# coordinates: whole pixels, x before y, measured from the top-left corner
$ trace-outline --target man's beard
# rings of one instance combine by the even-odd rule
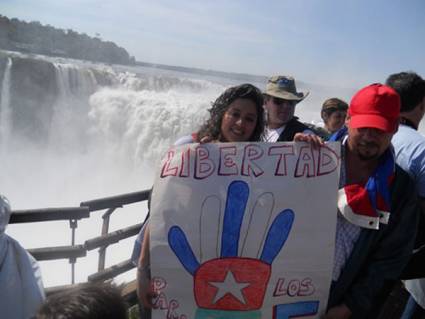
[[[381,156],[378,153],[369,155],[365,155],[360,153],[358,153],[358,157],[363,161],[368,161],[377,159]]]
[[[358,149],[357,152],[359,158],[364,161],[368,161],[378,159],[381,155],[379,152],[379,145],[376,145],[378,144],[371,142],[373,143],[361,143],[359,146],[368,150],[372,149],[376,149],[376,152],[373,152],[365,154],[360,151],[362,149]]]

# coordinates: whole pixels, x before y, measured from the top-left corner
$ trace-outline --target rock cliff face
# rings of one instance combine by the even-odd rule
[[[53,64],[45,61],[19,58],[20,59],[12,59],[12,67],[10,75],[10,95],[11,117],[13,133],[37,140],[43,140],[47,135],[48,125],[51,121],[53,105],[57,99],[58,87]]]
[[[77,100],[81,107],[88,107],[88,97],[100,86],[112,85],[115,80],[111,74],[94,69],[89,69],[68,64],[60,64],[41,59],[2,54],[0,52],[0,116],[6,116],[6,109],[8,109],[7,119],[3,119],[0,123],[8,122],[9,136],[20,137],[39,143],[45,143],[50,131],[52,119],[56,112],[60,111],[58,105],[61,104],[63,108],[64,100],[67,100],[66,107],[74,107],[73,103]]]

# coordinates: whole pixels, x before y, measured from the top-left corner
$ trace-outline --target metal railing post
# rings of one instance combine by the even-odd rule
[[[75,246],[75,230],[77,227],[77,220],[75,219],[70,219],[71,237],[71,246]],[[69,261],[71,265],[71,284],[74,284],[75,282],[75,268],[76,258],[70,258]]]
[[[112,207],[107,210],[102,216],[103,221],[101,234],[102,236],[108,234],[109,230],[109,226],[110,216],[114,211],[117,207]],[[99,256],[98,267],[98,271],[104,270],[105,268],[106,250],[108,246],[109,245],[105,245],[105,246],[99,248]]]

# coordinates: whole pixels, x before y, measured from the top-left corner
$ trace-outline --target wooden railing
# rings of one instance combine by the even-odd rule
[[[9,222],[15,224],[22,223],[56,221],[69,221],[71,236],[71,244],[67,246],[45,247],[30,249],[27,250],[39,261],[62,259],[68,259],[71,265],[71,284],[62,286],[52,287],[46,289],[47,294],[72,287],[75,283],[75,264],[78,258],[86,257],[87,251],[99,248],[98,268],[97,272],[88,276],[87,281],[106,281],[135,267],[130,259],[121,262],[112,266],[105,268],[106,251],[109,246],[122,240],[136,235],[140,230],[144,222],[111,232],[109,232],[109,224],[111,215],[119,208],[131,204],[148,200],[150,190],[145,190],[139,192],[129,193],[111,197],[107,197],[83,202],[80,203],[80,207],[51,208],[27,210],[17,210],[13,211]],[[78,226],[78,221],[89,217],[92,211],[107,210],[102,216],[103,222],[100,236],[85,240],[83,244],[75,245],[75,233]],[[133,281],[123,290],[130,295],[135,295],[135,285]]]

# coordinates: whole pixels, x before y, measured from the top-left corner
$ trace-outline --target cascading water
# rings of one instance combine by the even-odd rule
[[[155,162],[178,137],[189,134],[201,123],[206,114],[209,103],[217,93],[209,93],[204,91],[196,92],[184,92],[175,88],[163,91],[147,90],[136,90],[117,88],[107,88],[97,92],[90,97],[91,109],[89,115],[91,123],[91,134],[97,138],[99,144],[103,143],[105,149],[116,154],[122,154],[130,157],[133,163],[137,165],[143,162]]]
[[[226,85],[201,79],[171,75],[146,73],[141,70],[119,71],[107,66],[89,66],[67,61],[51,61],[46,65],[46,58],[41,65],[38,61],[25,63],[37,65],[37,68],[51,69],[53,88],[45,95],[51,95],[51,106],[41,102],[36,104],[37,96],[30,95],[39,88],[38,83],[34,83],[35,88],[25,93],[26,87],[18,85],[29,81],[26,74],[15,73],[15,67],[9,72],[8,77],[24,77],[17,80],[10,100],[17,101],[16,95],[26,93],[31,101],[25,109],[26,118],[38,119],[45,114],[38,124],[45,135],[21,138],[14,133],[12,127],[8,139],[14,150],[1,156],[2,174],[0,181],[0,192],[8,197],[14,209],[50,207],[78,206],[81,201],[151,188],[157,160],[175,140],[196,130],[205,117],[211,102],[222,92]],[[28,225],[10,225],[8,232],[28,248],[47,246],[70,245],[68,223],[53,222]],[[42,272],[48,274],[45,278],[46,286],[69,283],[69,267],[67,261],[41,262]],[[122,228],[140,222],[146,213],[146,202],[127,207],[120,218],[112,216],[110,231]],[[77,243],[100,234],[100,214],[93,214],[92,218],[79,222],[77,232]],[[76,264],[76,281],[85,281],[89,274],[96,272],[97,252],[93,251],[87,257]],[[129,239],[108,250],[107,266],[129,258],[133,239]],[[13,120],[19,125],[22,118],[17,114]],[[8,84],[3,74],[2,92]],[[25,100],[20,106],[25,107]]]
[[[62,152],[67,152],[71,149],[78,149],[82,140],[86,140],[87,122],[87,114],[89,110],[88,100],[90,95],[96,91],[98,87],[97,81],[91,69],[80,68],[71,64],[58,63],[54,63],[57,84],[58,90],[56,100],[52,109],[52,117],[48,131],[48,147],[51,151]]]
[[[10,137],[11,129],[11,120],[10,97],[10,79],[12,64],[12,59],[9,57],[7,60],[7,62],[4,73],[1,88],[0,111],[0,154],[7,152],[7,148]]]

